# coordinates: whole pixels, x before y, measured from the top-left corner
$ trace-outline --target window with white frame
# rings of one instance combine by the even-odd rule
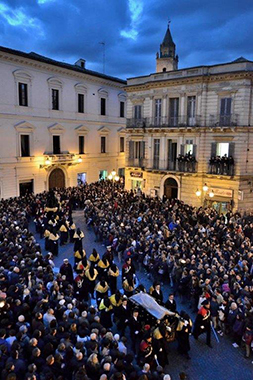
[[[134,108],[134,119],[139,120],[142,118],[142,105],[135,105]]]
[[[216,146],[216,155],[221,157],[228,156],[229,156],[229,143],[224,142],[222,143],[217,143]]]
[[[76,102],[77,106],[76,111],[79,113],[85,113],[86,111],[87,93],[87,89],[83,84],[79,83],[75,85],[76,97]]]
[[[185,149],[185,154],[188,154],[190,152],[192,155],[193,153],[193,141],[192,139],[188,139],[186,140]]]
[[[62,91],[63,85],[62,81],[56,78],[50,78],[48,79],[49,93],[49,107],[51,110],[58,111],[62,109]]]
[[[30,155],[30,138],[29,134],[21,134],[20,137],[20,145],[21,157],[29,157]]]
[[[16,87],[16,105],[23,106],[21,107],[26,107],[31,106],[32,100],[31,95],[31,91],[32,77],[28,72],[21,70],[15,70],[13,73],[15,79]]]
[[[123,152],[125,152],[125,139],[122,135],[120,138],[120,150],[121,154]]]
[[[79,141],[79,154],[84,154],[85,152],[85,136],[81,135],[78,137]]]
[[[98,91],[99,103],[99,114],[102,116],[106,116],[108,113],[108,92],[104,89],[103,88]]]
[[[106,136],[101,136],[101,140],[100,138],[101,142],[101,153],[106,153]]]
[[[34,126],[27,122],[21,122],[16,125],[15,128],[17,132],[17,148],[18,146],[17,152],[17,156],[20,157],[29,157],[33,155],[33,154],[34,132],[35,128]]]

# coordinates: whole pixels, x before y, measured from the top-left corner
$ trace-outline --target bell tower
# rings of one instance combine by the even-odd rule
[[[174,42],[173,41],[170,30],[170,23],[169,21],[166,33],[162,43],[160,46],[160,55],[157,51],[156,62],[156,72],[163,72],[177,70],[178,68],[178,56],[174,53],[176,53],[176,46]]]

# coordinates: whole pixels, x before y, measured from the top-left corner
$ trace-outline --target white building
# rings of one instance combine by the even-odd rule
[[[123,88],[126,82],[119,79],[85,69],[85,60],[81,59],[73,65],[55,61],[34,53],[25,53],[6,48],[0,46],[0,197],[6,198],[20,195],[27,191],[38,193],[53,187],[74,186],[81,181],[93,182],[105,177],[114,169],[121,175],[124,175],[125,157],[125,94]]]
[[[156,72],[149,75],[127,79],[127,146],[126,189],[141,187],[146,194],[170,198],[178,198],[185,202],[196,206],[207,205],[214,207],[220,212],[225,212],[229,209],[253,211],[253,85],[253,63],[242,57],[231,62],[209,66],[199,66],[177,70],[178,58],[175,53],[175,46],[168,28],[156,60]]]

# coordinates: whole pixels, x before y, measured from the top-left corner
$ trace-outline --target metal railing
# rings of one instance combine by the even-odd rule
[[[162,127],[171,128],[190,127],[194,127],[201,126],[201,117],[199,116],[190,117],[186,116],[176,116],[174,117],[166,116],[164,117],[156,117],[136,119],[132,118],[131,119],[127,119],[127,128],[143,128]]]
[[[127,166],[135,167],[144,168],[147,170],[157,170],[170,171],[177,172],[192,173],[196,173],[197,171],[197,162],[195,161],[184,161],[186,162],[176,160],[176,161],[169,160],[147,159],[128,159],[127,162]]]
[[[128,158],[126,161],[126,165],[132,167],[140,167],[140,168],[145,166],[145,159],[143,158]]]
[[[209,117],[208,126],[212,127],[219,126],[224,127],[237,126],[238,124],[238,118],[239,120],[238,114],[223,115],[219,114],[210,114]]]
[[[226,162],[228,163],[221,162],[223,161],[217,162],[212,162],[212,160],[210,160],[208,166],[208,174],[219,175],[230,176],[234,176],[235,171],[235,167],[234,162],[232,163]]]
[[[225,115],[217,114],[211,114],[206,117],[199,115],[193,117],[185,116],[175,116],[153,117],[149,117],[137,119],[133,118],[127,119],[127,128],[153,128],[157,127],[164,128],[176,128],[199,127],[205,127],[203,126],[212,127],[229,127],[238,125],[239,118],[238,114]]]

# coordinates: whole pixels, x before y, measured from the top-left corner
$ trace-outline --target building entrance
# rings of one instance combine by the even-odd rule
[[[64,173],[60,168],[56,168],[50,173],[49,178],[49,190],[53,188],[61,188],[65,187],[65,177]]]
[[[172,178],[167,178],[164,184],[164,197],[165,195],[167,199],[177,199],[178,197],[178,185],[176,180]]]

